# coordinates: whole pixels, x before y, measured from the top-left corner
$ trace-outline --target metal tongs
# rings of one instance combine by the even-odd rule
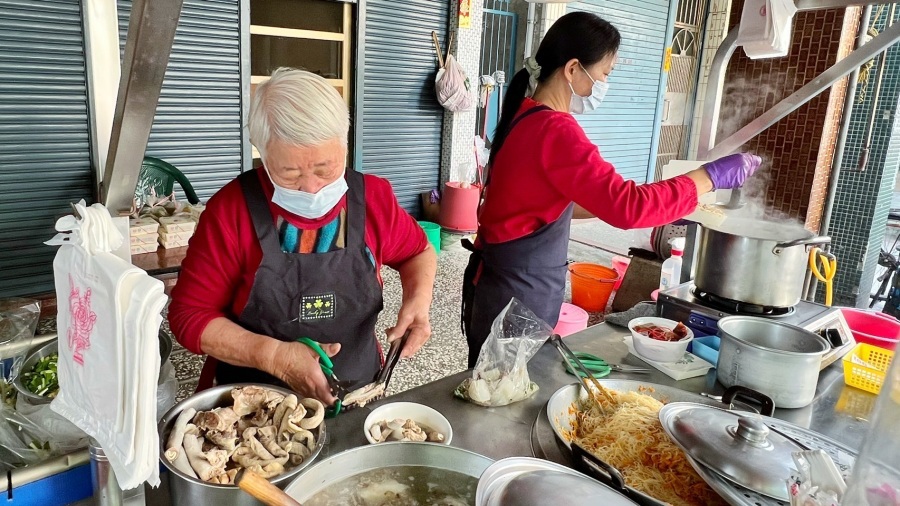
[[[611,395],[587,369],[580,360],[568,347],[562,340],[559,335],[554,333],[550,336],[549,340],[556,348],[564,360],[572,366],[577,368],[583,375],[581,378],[582,384],[587,391],[590,397],[594,400],[598,407],[602,409],[603,404],[598,397],[598,394],[602,394],[609,402],[614,403],[615,401]]]
[[[367,404],[383,397],[385,393],[394,369],[399,362],[402,351],[411,331],[408,330],[401,338],[397,339],[392,342],[386,357],[384,365],[377,375],[374,382],[349,392],[346,388],[341,387],[340,391],[334,391],[335,395],[340,400],[345,411],[357,407],[361,407]]]

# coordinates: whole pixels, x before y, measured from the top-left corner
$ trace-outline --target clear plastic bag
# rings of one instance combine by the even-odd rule
[[[484,406],[503,406],[529,398],[538,390],[538,386],[530,380],[527,368],[528,362],[552,334],[552,328],[514,297],[493,322],[491,332],[482,348],[471,378],[467,378],[455,391],[456,395],[473,403]]]
[[[88,447],[88,435],[68,420],[51,409],[50,404],[32,404],[26,398],[19,396],[16,405],[16,411],[18,416],[29,421],[34,426],[38,427],[42,430],[41,434],[47,437],[49,456],[63,455],[81,449]]]
[[[0,405],[0,470],[7,471],[27,465],[41,462],[55,455],[52,444],[52,435],[47,431],[27,417],[4,405]]]
[[[36,330],[40,314],[40,302],[36,300],[23,298],[0,298],[0,381],[8,379],[11,383],[26,354]],[[7,350],[18,350],[13,352]]]

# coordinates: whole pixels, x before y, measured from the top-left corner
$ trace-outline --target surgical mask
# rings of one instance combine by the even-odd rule
[[[312,193],[284,188],[275,183],[266,169],[267,174],[274,187],[273,202],[284,210],[307,219],[318,219],[325,215],[337,205],[349,189],[345,178],[345,171],[333,182],[323,187],[317,193]]]
[[[570,113],[577,114],[588,113],[596,109],[602,102],[609,88],[608,83],[593,79],[583,66],[579,64],[583,70],[593,82],[590,96],[582,97],[576,93],[570,82],[569,84],[572,94],[570,105]]]

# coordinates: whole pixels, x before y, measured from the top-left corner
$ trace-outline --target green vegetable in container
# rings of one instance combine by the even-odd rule
[[[39,360],[30,371],[23,374],[23,383],[29,391],[37,395],[53,398],[58,394],[59,386],[57,373],[58,353],[54,353]]]

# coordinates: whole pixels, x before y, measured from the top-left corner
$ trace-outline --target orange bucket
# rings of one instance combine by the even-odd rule
[[[568,268],[570,274],[573,304],[589,312],[601,312],[605,310],[611,294],[616,283],[620,278],[619,274],[612,268],[590,263],[571,263]]]

